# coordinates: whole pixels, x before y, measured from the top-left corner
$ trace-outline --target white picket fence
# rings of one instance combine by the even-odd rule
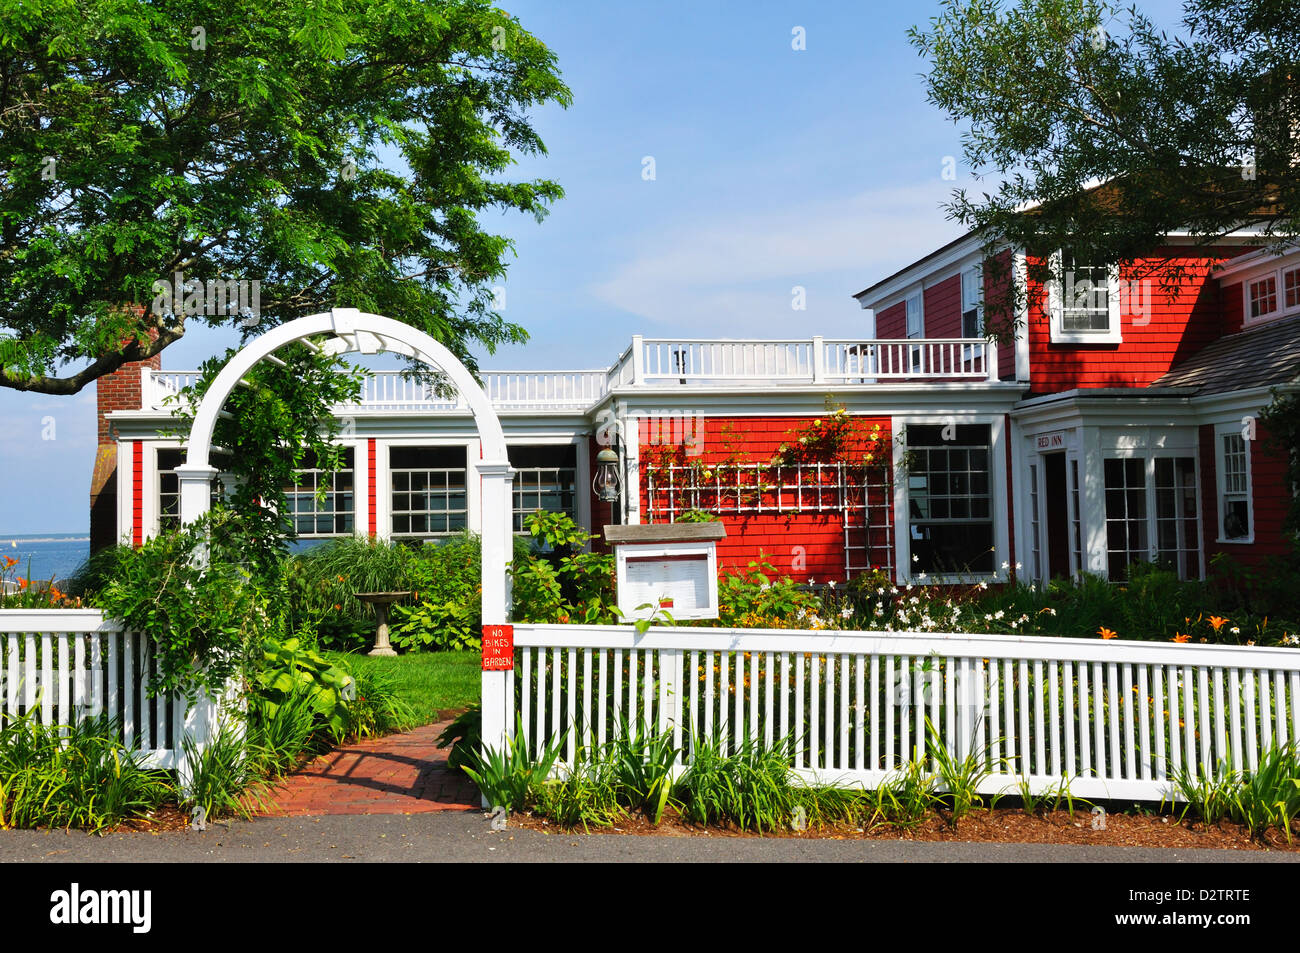
[[[960,759],[972,754],[990,772],[979,787],[982,794],[1015,793],[1023,781],[1036,793],[1053,793],[1066,784],[1071,794],[1090,799],[1162,800],[1174,796],[1172,777],[1184,768],[1195,776],[1216,772],[1221,759],[1238,770],[1253,768],[1271,746],[1300,738],[1300,652],[1282,649],[1014,636],[984,636],[653,627],[641,636],[630,626],[515,625],[516,667],[508,680],[506,726],[520,724],[530,745],[541,746],[563,737],[569,764],[580,748],[602,745],[626,724],[671,733],[687,764],[696,738],[717,736],[732,747],[746,739],[794,738],[792,770],[811,782],[875,786],[915,759],[937,768],[934,752],[927,749],[928,721],[938,742]]]
[[[119,740],[142,755],[142,764],[154,768],[175,769],[184,766],[181,740],[188,731],[190,736],[203,741],[216,716],[206,699],[188,709],[184,699],[168,696],[150,697],[149,684],[157,674],[157,659],[145,635],[125,631],[120,623],[105,619],[99,610],[0,610],[0,728],[10,724],[20,716],[29,716],[44,725],[65,726],[103,715],[116,720]]]

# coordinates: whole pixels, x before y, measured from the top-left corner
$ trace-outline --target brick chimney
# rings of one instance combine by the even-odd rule
[[[142,409],[142,369],[160,370],[161,354],[144,361],[125,363],[118,370],[97,379],[98,443],[90,493],[90,552],[95,552],[120,542],[120,531],[125,532],[129,527],[118,528],[118,469],[116,435],[111,429],[107,414],[119,410]],[[129,481],[132,476],[128,473],[123,478]]]

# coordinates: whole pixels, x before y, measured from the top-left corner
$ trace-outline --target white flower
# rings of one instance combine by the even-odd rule
[[[927,573],[923,572],[921,572],[918,576],[918,580],[925,580],[927,577]]]
[[[1015,569],[1018,571],[1022,570],[1022,563],[1020,562],[1016,562],[1015,565]]]
[[[897,595],[899,591],[896,587],[891,587],[890,592],[891,595]]]
[[[912,556],[912,562],[915,562],[914,563],[919,561],[919,556],[915,554],[913,555]]]
[[[1236,634],[1240,634],[1240,630],[1241,631],[1239,627],[1232,627],[1230,630],[1231,633]]]
[[[1009,563],[1005,561],[1001,564],[1001,570],[1005,570],[1009,569]]]
[[[829,580],[828,583],[829,588],[833,590],[834,589],[836,584],[834,580]]]
[[[994,617],[990,614],[985,614],[984,618],[985,618],[986,621],[992,621]]]
[[[808,582],[809,585],[814,585],[815,583],[815,578],[813,577],[809,577]]]
[[[999,610],[994,613],[994,618],[1001,620],[1004,616],[1004,610]]]
[[[980,582],[978,587],[982,590],[987,590],[988,586],[987,582]]]
[[[878,587],[877,591],[878,595],[882,595],[886,592],[885,591],[884,587]]]
[[[847,607],[841,610],[840,614],[843,619],[849,619],[853,613],[851,608]]]
[[[881,617],[884,613],[881,607],[877,606],[873,613],[877,617]]]

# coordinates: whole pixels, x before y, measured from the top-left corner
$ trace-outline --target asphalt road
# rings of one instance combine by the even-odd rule
[[[482,813],[449,811],[415,815],[365,815],[264,819],[216,824],[205,832],[135,833],[94,836],[79,832],[0,831],[0,863],[362,863],[454,862],[459,863],[785,863],[967,863],[1295,863],[1300,855],[1284,852],[1133,848],[1029,844],[929,843],[881,840],[855,841],[715,836],[623,836],[607,834],[545,834],[513,827],[494,833]]]

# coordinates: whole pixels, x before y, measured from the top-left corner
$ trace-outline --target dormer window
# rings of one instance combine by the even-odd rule
[[[1082,344],[1119,343],[1121,339],[1118,279],[1117,268],[1112,265],[1101,265],[1079,259],[1071,249],[1064,249],[1052,257],[1051,268],[1055,277],[1047,285],[1051,338],[1052,343],[1078,343]]]
[[[1248,283],[1248,311],[1249,319],[1253,321],[1268,317],[1278,312],[1278,300],[1276,276],[1271,274]]]
[[[908,339],[919,339],[924,337],[923,292],[919,290],[906,298],[905,308],[906,316],[906,331]],[[909,351],[909,365],[912,373],[920,373],[924,371],[922,348],[918,346],[910,346]]]
[[[1251,325],[1300,311],[1300,265],[1272,271],[1244,281],[1244,324]]]

